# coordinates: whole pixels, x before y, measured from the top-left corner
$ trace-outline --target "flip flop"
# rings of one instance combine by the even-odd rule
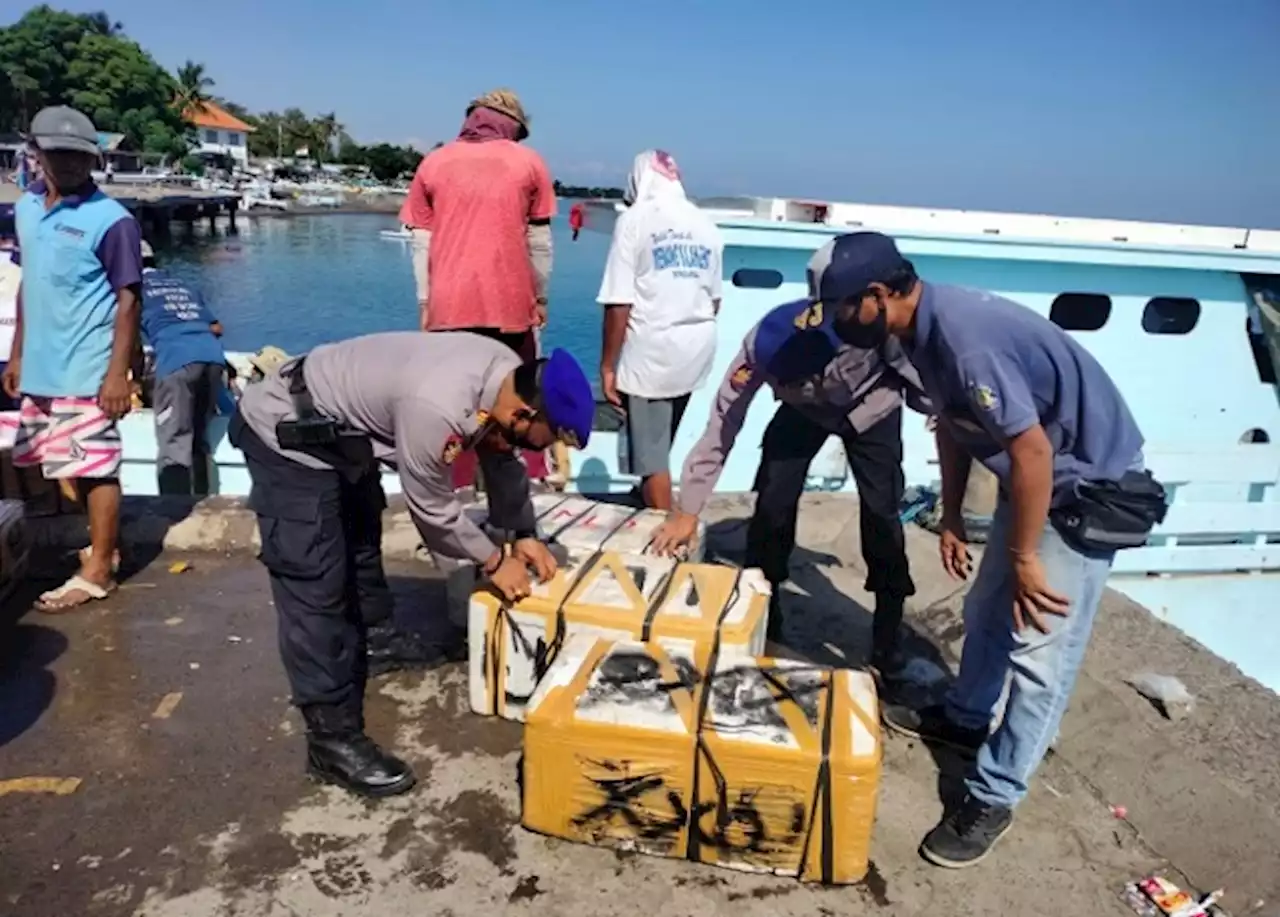
[[[34,606],[38,611],[48,614],[56,614],[68,612],[91,602],[105,599],[117,588],[114,582],[104,588],[76,574],[59,587],[41,595]],[[77,591],[86,597],[78,601],[67,601],[67,597]]]

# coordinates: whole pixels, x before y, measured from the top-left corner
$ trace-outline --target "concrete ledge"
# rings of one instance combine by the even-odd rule
[[[256,517],[244,498],[212,497],[197,502],[173,497],[126,497],[122,508],[121,527],[121,549],[126,555],[160,551],[236,553],[257,552],[261,545]],[[28,518],[33,547],[46,550],[76,550],[88,544],[86,520],[82,515]],[[397,560],[418,559],[420,540],[401,499],[395,498],[384,514],[383,550],[386,557]]]

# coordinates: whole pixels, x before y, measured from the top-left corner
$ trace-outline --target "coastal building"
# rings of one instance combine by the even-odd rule
[[[248,165],[248,134],[254,131],[253,127],[228,112],[211,100],[196,108],[189,108],[184,116],[185,120],[195,128],[197,134],[194,152],[198,155],[228,156],[243,168]]]

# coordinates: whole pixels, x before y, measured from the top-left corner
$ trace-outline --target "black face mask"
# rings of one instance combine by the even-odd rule
[[[861,323],[857,317],[858,309],[856,308],[841,312],[834,323],[833,329],[837,337],[851,346],[862,349],[878,349],[888,338],[886,311],[883,301],[877,301],[876,315],[870,323]]]

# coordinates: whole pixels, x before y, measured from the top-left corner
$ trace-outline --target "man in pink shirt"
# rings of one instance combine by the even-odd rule
[[[552,264],[551,217],[556,213],[553,180],[541,156],[519,142],[528,136],[528,119],[516,94],[508,90],[494,90],[470,102],[459,138],[429,153],[419,165],[399,218],[414,234],[413,252],[421,328],[431,331],[466,330],[502,341],[528,361],[537,357],[537,332],[547,321],[547,286]],[[545,477],[545,463],[539,453],[527,457],[531,477]],[[455,462],[459,485],[465,484],[467,462]]]

